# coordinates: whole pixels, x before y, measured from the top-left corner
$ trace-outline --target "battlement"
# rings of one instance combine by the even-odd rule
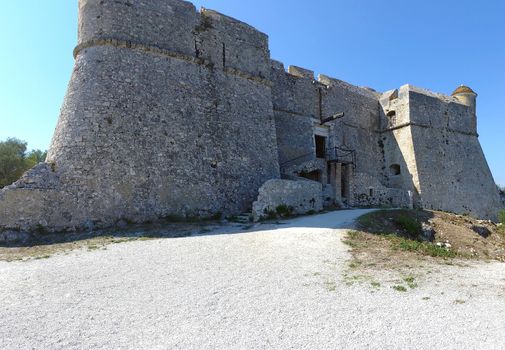
[[[178,0],[159,0],[143,1],[121,0],[79,0],[78,45],[97,39],[113,39],[141,44],[148,46],[156,46],[162,49],[174,51],[178,53],[190,55],[194,54],[194,40],[192,31],[199,24],[200,19],[195,7],[189,2]]]
[[[78,45],[75,51],[76,55],[86,48],[94,46],[118,44],[130,48],[149,48],[143,51],[161,52],[173,57],[198,59],[213,68],[241,73],[262,79],[268,79],[270,67],[270,54],[268,48],[268,36],[249,25],[215,11],[202,8],[199,13],[190,2],[178,0],[152,0],[148,2],[142,2],[127,0],[79,0],[79,20]]]
[[[405,84],[398,89],[389,91],[382,94],[380,100],[383,110],[382,125],[382,129],[393,129],[406,126],[413,125],[426,128],[431,128],[444,129],[449,131],[472,135],[477,135],[476,126],[476,117],[472,109],[454,97],[434,92],[408,84]]]

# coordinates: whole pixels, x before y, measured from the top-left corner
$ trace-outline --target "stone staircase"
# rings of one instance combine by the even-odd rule
[[[253,222],[253,219],[252,212],[246,212],[248,213],[244,213],[240,214],[233,218],[233,220],[229,220],[238,223],[245,224],[249,224]]]

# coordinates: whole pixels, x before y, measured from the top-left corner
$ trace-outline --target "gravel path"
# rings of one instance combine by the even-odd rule
[[[343,278],[350,256],[341,239],[352,222],[363,210],[335,212],[287,221],[284,225],[261,225],[251,232],[233,234],[230,228],[199,236],[134,242],[110,245],[107,250],[78,251],[45,259],[25,262],[0,263],[0,349],[369,349],[503,349],[505,342],[505,265],[500,263],[474,264],[470,267],[438,266],[417,288],[402,293],[385,286],[376,289],[365,283],[346,286]]]

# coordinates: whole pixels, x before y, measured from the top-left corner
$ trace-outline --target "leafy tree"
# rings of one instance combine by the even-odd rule
[[[45,161],[47,155],[47,151],[43,151],[36,149],[38,150],[33,150],[29,152],[26,156],[26,161],[25,159],[26,165],[29,169],[30,168],[41,162]]]
[[[25,155],[27,143],[14,138],[8,138],[6,141],[0,142],[0,187],[3,187],[12,183],[20,177],[26,169]]]
[[[18,180],[25,171],[31,168],[38,163],[44,161],[46,156],[47,152],[38,150],[34,150],[26,154],[27,143],[21,140],[14,138],[9,138],[4,141],[0,141],[0,188],[8,185]]]

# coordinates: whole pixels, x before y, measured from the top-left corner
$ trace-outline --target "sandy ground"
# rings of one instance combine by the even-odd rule
[[[0,349],[503,349],[505,342],[505,263],[473,263],[467,267],[439,265],[412,269],[414,275],[421,269],[424,275],[416,281],[418,286],[405,292],[394,290],[395,279],[378,275],[375,287],[367,280],[349,284],[349,251],[341,240],[354,218],[367,211],[351,210],[294,219],[279,225],[260,225],[247,232],[228,227],[203,235],[108,245],[107,250],[81,251],[53,256],[47,259],[0,263]]]

